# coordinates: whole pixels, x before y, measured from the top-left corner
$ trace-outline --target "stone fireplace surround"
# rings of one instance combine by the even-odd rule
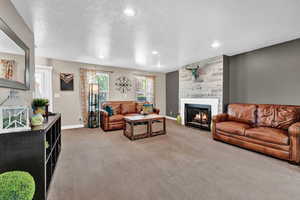
[[[185,121],[185,104],[195,104],[206,105],[210,105],[211,107],[211,112],[212,116],[213,116],[218,114],[219,100],[220,99],[214,98],[192,98],[186,99],[182,98],[181,100],[180,98],[180,108],[181,124],[184,125]]]
[[[179,69],[179,99],[178,97],[179,111],[184,120],[184,106],[181,106],[182,102],[188,99],[196,104],[200,104],[211,105],[213,108],[212,115],[223,112],[224,106],[228,104],[229,100],[229,62],[227,56],[220,56],[211,58],[187,65]],[[198,68],[198,78],[194,77],[191,68]],[[215,111],[214,105],[218,105],[218,107]]]

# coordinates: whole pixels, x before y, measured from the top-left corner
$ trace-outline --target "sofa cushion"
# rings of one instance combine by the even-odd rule
[[[272,143],[283,145],[288,145],[289,143],[289,141],[288,132],[284,130],[280,129],[265,127],[257,127],[259,128],[255,128],[247,129],[245,132],[245,136],[259,140],[267,142]]]
[[[257,119],[257,125],[263,127],[269,127],[283,129],[288,129],[292,124],[297,122],[299,118],[299,113],[297,108],[293,106],[273,105],[259,105],[258,107],[257,114],[258,118]]]
[[[268,127],[272,127],[272,123],[275,117],[275,110],[274,105],[258,105],[257,114],[257,126]]]
[[[216,123],[216,129],[224,132],[239,135],[244,136],[245,134],[245,130],[249,128],[251,128],[249,124],[239,122],[231,121],[228,121],[224,122]]]
[[[118,115],[122,112],[119,111],[121,111],[121,107],[120,104],[110,104],[110,105],[113,110],[114,115]]]
[[[228,120],[230,121],[234,121],[246,123],[251,125],[255,124],[256,120],[256,105],[252,104],[230,104],[228,107]]]
[[[116,122],[123,121],[124,117],[123,115],[117,114],[119,115],[114,115],[109,117],[109,122]]]
[[[125,103],[121,104],[121,114],[136,113],[136,103],[134,102],[132,103]]]
[[[299,111],[296,107],[290,106],[278,106],[277,111],[275,117],[275,121],[274,119],[273,126],[274,128],[285,129],[287,130],[292,124],[296,123],[299,119]]]

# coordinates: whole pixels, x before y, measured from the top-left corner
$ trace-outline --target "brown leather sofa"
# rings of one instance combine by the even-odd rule
[[[220,114],[213,117],[212,130],[213,139],[226,142],[235,145],[256,151],[295,163],[300,164],[300,107],[298,106],[272,105],[258,104],[229,104],[227,114]]]
[[[107,101],[102,104],[102,108],[100,111],[100,123],[101,127],[104,131],[108,131],[117,130],[123,129],[124,125],[124,116],[134,115],[138,115],[142,110],[142,107],[144,103],[140,103],[133,101]],[[105,106],[111,106],[113,109],[115,113],[111,116],[104,110]],[[159,114],[160,110],[156,108],[153,109],[154,113]]]

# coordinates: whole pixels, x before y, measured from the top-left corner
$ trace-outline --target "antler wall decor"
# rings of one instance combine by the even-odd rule
[[[192,72],[192,75],[195,81],[196,80],[199,78],[199,72],[200,66],[199,65],[195,66],[190,65],[188,66],[184,69],[189,70]]]

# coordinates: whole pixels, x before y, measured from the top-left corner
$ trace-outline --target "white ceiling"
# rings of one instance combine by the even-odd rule
[[[181,66],[207,58],[223,54],[232,55],[293,39],[300,38],[300,0],[294,0],[156,0],[12,0],[15,6],[35,34],[36,55],[54,58],[98,64],[124,67],[152,71],[168,72],[177,69]],[[135,17],[124,17],[123,10],[127,7],[131,7],[137,12]],[[221,41],[222,45],[219,49],[212,49],[210,45],[215,40]],[[153,50],[159,51],[159,55],[151,55]]]

